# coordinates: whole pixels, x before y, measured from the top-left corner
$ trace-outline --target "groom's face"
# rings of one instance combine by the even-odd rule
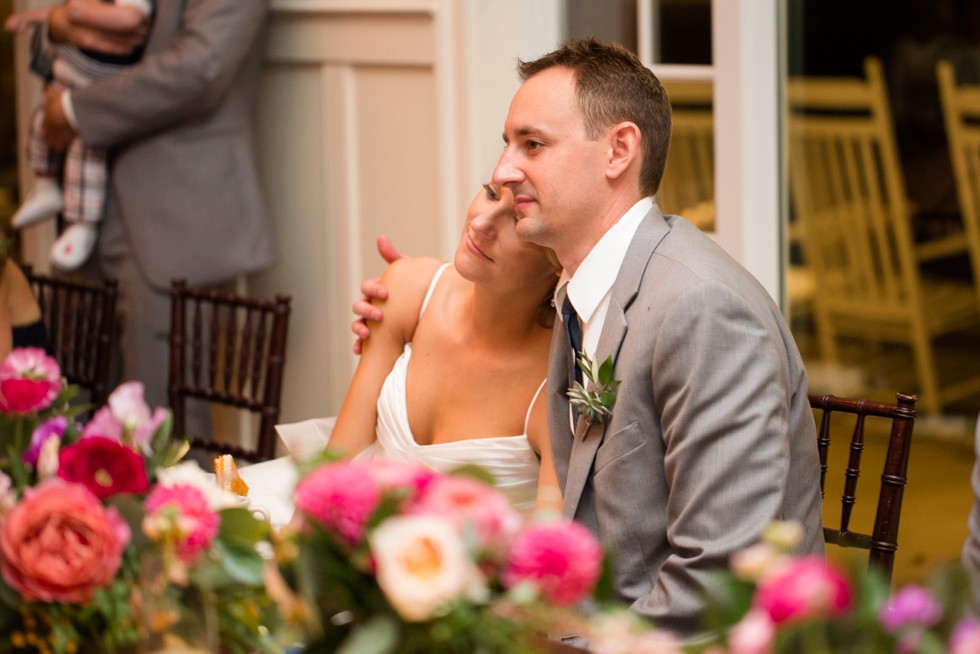
[[[541,71],[525,81],[514,97],[506,120],[503,137],[506,145],[493,174],[493,182],[511,189],[514,196],[518,236],[527,241],[554,249],[562,261],[579,250],[583,229],[588,230],[590,216],[596,215],[597,184],[602,184],[607,157],[605,139],[590,140],[586,133],[583,116],[576,100],[574,73],[568,68],[556,67]]]

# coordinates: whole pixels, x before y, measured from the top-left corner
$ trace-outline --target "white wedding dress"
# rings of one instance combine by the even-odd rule
[[[414,462],[437,471],[446,472],[468,464],[478,465],[491,474],[495,480],[497,488],[505,494],[516,509],[532,510],[536,501],[539,460],[527,437],[527,427],[531,411],[544,386],[543,381],[532,400],[526,415],[523,434],[468,439],[425,445],[419,445],[410,429],[407,404],[407,372],[412,353],[412,344],[408,342],[383,384],[377,404],[378,413],[375,443],[356,458],[380,456],[387,459]],[[425,310],[441,275],[449,264],[444,264],[433,278],[420,311],[420,317]]]
[[[535,505],[540,462],[526,435],[530,414],[545,385],[543,380],[532,400],[526,415],[523,434],[469,439],[426,445],[418,444],[409,426],[407,403],[407,371],[412,352],[412,343],[408,343],[385,380],[377,402],[378,415],[375,442],[354,458],[359,459],[376,457],[416,463],[440,472],[448,472],[468,464],[478,465],[494,477],[496,486],[517,510],[532,511]],[[294,459],[304,460],[327,445],[336,418],[331,417],[280,425],[275,428]],[[295,472],[283,470],[283,458],[241,469],[247,483],[260,483],[260,495],[277,500],[285,496],[290,499],[292,486],[295,482]],[[433,278],[420,311],[420,316],[425,310],[442,273],[449,264],[444,264]],[[280,509],[276,502],[258,502],[265,507],[273,505],[273,524],[281,514],[291,515],[291,504]]]

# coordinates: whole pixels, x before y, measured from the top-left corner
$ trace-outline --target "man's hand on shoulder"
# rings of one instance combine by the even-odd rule
[[[356,337],[353,347],[353,352],[357,355],[361,354],[364,341],[370,336],[370,329],[365,321],[370,320],[380,322],[383,318],[383,314],[380,308],[373,304],[371,300],[386,300],[388,296],[388,290],[381,282],[379,278],[370,278],[363,281],[360,287],[363,297],[354,303],[352,310],[359,318],[352,323],[352,331]],[[385,235],[379,235],[376,244],[379,253],[383,260],[390,264],[403,257]]]

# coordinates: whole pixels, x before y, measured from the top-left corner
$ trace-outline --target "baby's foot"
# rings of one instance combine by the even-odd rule
[[[55,242],[51,251],[51,261],[58,268],[64,270],[74,270],[81,266],[90,256],[94,248],[98,232],[97,226],[92,223],[79,222],[69,226]]]
[[[39,178],[34,187],[13,217],[11,223],[12,227],[19,229],[39,222],[45,219],[50,218],[62,210],[63,206],[63,195],[57,182],[50,178]]]

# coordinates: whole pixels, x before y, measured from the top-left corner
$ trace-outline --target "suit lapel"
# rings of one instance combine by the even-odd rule
[[[648,264],[656,247],[667,234],[669,230],[658,207],[655,205],[641,222],[631,242],[618,275],[612,289],[609,305],[596,351],[596,362],[600,363],[608,357],[612,356],[615,371],[619,353],[628,330],[626,312],[637,294]],[[607,425],[615,416],[615,407],[613,416],[604,424],[592,424],[586,432],[585,419],[580,416],[572,439],[571,452],[564,488],[564,514],[568,517],[574,517],[584,489],[591,473],[596,453],[603,439]],[[623,378],[614,372],[614,378]]]

